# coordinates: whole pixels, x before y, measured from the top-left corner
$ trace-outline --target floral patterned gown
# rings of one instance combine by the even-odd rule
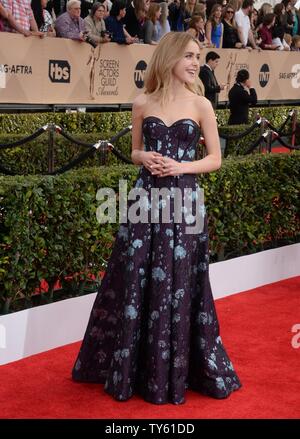
[[[180,223],[174,221],[174,205],[171,194],[171,221],[166,223],[160,219],[157,223],[127,222],[120,226],[106,272],[93,306],[84,338],[72,372],[74,381],[105,383],[105,391],[118,400],[128,400],[135,392],[151,403],[161,404],[169,402],[179,404],[185,402],[186,389],[190,388],[215,398],[226,398],[241,385],[223,346],[209,280],[208,238],[205,209],[201,207],[204,220],[204,227],[200,234],[185,234],[188,219]],[[149,116],[143,120],[143,131],[146,150],[153,150],[179,161],[190,161],[194,160],[200,133],[199,125],[191,119],[181,119],[168,127],[160,118]],[[192,188],[192,198],[199,189],[196,176],[191,174],[160,178],[152,175],[145,167],[141,168],[135,187],[145,189],[150,192],[151,188],[173,188]],[[152,200],[149,195],[148,203],[141,203],[141,209],[150,209]]]

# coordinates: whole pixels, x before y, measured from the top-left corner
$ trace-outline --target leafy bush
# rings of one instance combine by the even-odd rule
[[[100,139],[107,140],[130,124],[131,113],[127,112],[120,113],[57,113],[5,115],[0,115],[0,126],[2,130],[0,137],[0,145],[21,139],[47,123],[55,123],[61,126],[77,140],[94,143]],[[31,174],[46,173],[48,168],[48,132],[25,145],[10,149],[0,149],[0,162],[6,168],[20,174]],[[79,147],[56,134],[55,138],[54,155],[55,169],[60,168],[86,149],[83,147]],[[248,148],[260,135],[260,130],[258,127],[248,135],[239,140],[230,140],[226,142],[225,157],[232,155],[243,155]],[[290,107],[270,107],[272,108],[251,109],[253,117],[258,111],[263,116],[268,118],[275,127],[280,127],[288,114]],[[244,125],[232,126],[222,125],[229,116],[228,110],[218,110],[217,114],[221,124],[219,131],[223,134],[236,134],[244,131],[249,127]],[[115,144],[126,157],[130,158],[131,142],[131,136],[129,132]],[[76,167],[96,166],[104,163],[104,156],[98,151],[93,158],[86,160]],[[107,165],[121,163],[113,154],[109,153],[107,159]],[[289,124],[286,130],[292,129]]]
[[[119,179],[127,179],[129,190],[137,176],[138,167],[123,164],[109,167],[103,167],[74,170],[60,176],[32,176],[0,177],[0,312],[4,313],[20,309],[20,299],[26,299],[26,306],[30,306],[33,293],[38,288],[42,279],[47,280],[52,294],[56,282],[65,283],[68,277],[72,279],[74,285],[79,284],[93,275],[97,278],[109,256],[118,224],[99,225],[96,220],[96,191],[102,187],[110,187],[118,191]],[[209,219],[209,230],[211,241],[211,260],[215,261],[253,252],[267,247],[277,241],[294,242],[299,238],[299,172],[300,154],[296,152],[291,154],[258,155],[226,159],[220,171],[199,176],[200,185],[204,188]],[[80,294],[80,288],[71,294]]]
[[[298,119],[300,119],[300,107],[294,106],[273,106],[269,107],[249,107],[249,120],[250,126],[256,119],[257,115],[264,117],[270,121],[275,127],[279,127],[285,120],[288,114],[292,109],[296,109],[298,112]],[[219,126],[227,126],[228,121],[230,113],[229,109],[221,109],[216,111],[217,120]]]
[[[5,149],[0,149],[0,163],[7,169],[18,174],[46,174],[48,171],[48,133],[45,133],[37,138],[23,145],[17,147]],[[58,169],[62,166],[67,164],[87,149],[70,142],[60,135],[55,134],[53,151],[54,157],[54,169]],[[108,165],[120,163],[119,159],[111,153],[103,154],[99,150],[90,158],[85,160],[75,167],[96,166],[107,163]],[[131,141],[131,134],[130,133],[120,138],[115,145],[124,155],[130,159]],[[99,136],[94,133],[91,134],[75,133],[72,137],[80,141],[93,144],[99,140]],[[24,134],[8,134],[0,136],[0,144],[7,144],[24,138]],[[107,140],[111,138],[112,133],[105,133],[100,140]]]
[[[48,123],[54,123],[61,126],[71,134],[76,133],[95,133],[101,137],[103,133],[115,133],[131,123],[131,111],[123,112],[87,113],[34,113],[0,114],[0,133],[22,134],[27,135]],[[281,106],[277,107],[254,107],[249,109],[249,120],[252,124],[256,119],[256,115],[259,114],[272,122],[274,126],[278,127],[282,124],[291,109],[298,109],[298,114],[300,114],[300,107],[293,106]],[[229,109],[222,109],[216,111],[217,118],[219,126],[226,126],[229,118]]]
[[[252,132],[239,139],[235,139],[225,140],[224,157],[231,155],[244,155],[248,149],[261,135],[260,127],[256,127]],[[229,136],[245,132],[251,125],[237,125],[235,126],[224,126],[219,128],[220,135],[224,135]],[[260,148],[256,148],[254,152],[258,152]]]
[[[39,128],[49,123],[54,123],[62,127],[71,134],[76,133],[95,133],[101,137],[103,133],[107,133],[111,132],[115,133],[131,123],[131,112],[123,112],[88,113],[38,113],[0,114],[0,133],[22,134],[26,135],[30,134]]]

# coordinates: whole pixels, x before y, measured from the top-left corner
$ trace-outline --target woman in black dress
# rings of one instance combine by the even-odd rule
[[[234,48],[239,49],[243,46],[239,39],[238,35],[237,26],[235,22],[234,17],[235,11],[231,3],[229,3],[223,10],[223,18],[222,22],[224,27],[223,36],[223,43],[222,47],[225,48]]]
[[[145,92],[134,101],[132,112],[132,161],[141,168],[134,188],[144,194],[138,203],[139,213],[147,215],[148,220],[137,222],[129,219],[120,227],[106,273],[95,301],[82,345],[73,369],[73,380],[105,383],[105,390],[117,400],[127,400],[137,392],[147,401],[157,404],[169,403],[180,404],[185,402],[186,389],[190,388],[215,398],[225,398],[240,387],[240,382],[222,344],[209,278],[209,262],[207,220],[201,192],[197,182],[197,174],[215,171],[221,166],[220,146],[215,116],[210,102],[199,94],[200,42],[187,33],[171,32],[163,37],[154,53],[145,77]],[[205,159],[195,160],[197,147],[200,136],[200,128],[205,138],[207,153]],[[164,191],[165,197],[157,199],[151,193],[158,190]],[[128,204],[130,213],[133,201]],[[166,219],[167,206],[169,211]]]

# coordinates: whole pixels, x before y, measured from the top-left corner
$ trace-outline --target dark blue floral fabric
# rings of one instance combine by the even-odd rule
[[[200,234],[186,234],[187,218],[181,223],[174,222],[174,201],[170,196],[171,221],[165,224],[160,217],[156,223],[134,223],[128,221],[120,226],[107,270],[94,303],[82,345],[72,372],[73,380],[104,383],[105,391],[118,400],[128,400],[135,392],[151,403],[161,404],[169,402],[179,404],[184,402],[187,387],[215,398],[226,398],[241,385],[222,343],[209,278],[209,261],[207,224],[204,204],[199,207],[204,219],[204,228]],[[145,149],[159,152],[178,161],[194,161],[201,128],[192,119],[181,119],[169,127],[159,118],[151,116],[144,119],[143,126]],[[149,191],[153,188],[190,188],[192,197],[196,198],[198,187],[196,175],[187,174],[174,177],[153,177],[146,168],[141,167],[135,188],[141,187]],[[149,210],[151,206],[150,195],[148,201],[139,203],[141,209]]]

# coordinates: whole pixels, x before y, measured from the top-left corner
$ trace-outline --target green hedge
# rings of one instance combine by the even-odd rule
[[[250,108],[249,113],[249,119],[252,123],[248,125],[237,125],[229,126],[226,124],[229,117],[229,110],[218,110],[217,115],[219,126],[219,130],[220,134],[230,135],[244,132],[247,129],[253,124],[256,119],[256,115],[258,114],[270,121],[275,128],[279,128],[283,123],[292,107],[268,107],[264,108]],[[224,153],[225,157],[232,155],[242,155],[246,152],[250,145],[254,143],[260,136],[260,127],[258,127],[246,136],[240,139],[227,141]],[[283,132],[288,133],[292,131],[291,121],[289,121]],[[297,132],[296,140],[296,144],[300,145],[300,133]],[[298,107],[298,120],[300,123],[300,107]],[[289,143],[291,140],[291,136],[286,137]]]
[[[127,179],[130,187],[136,179],[138,168],[130,165],[120,165],[109,168],[103,167],[75,170],[57,177],[28,176],[0,177],[1,210],[0,215],[0,304],[2,313],[13,311],[32,304],[31,297],[41,280],[45,279],[50,285],[51,301],[55,281],[60,280],[64,285],[66,276],[73,276],[73,285],[81,285],[87,278],[88,273],[98,275],[110,255],[113,238],[119,224],[98,225],[96,218],[97,202],[95,198],[97,190],[102,187],[111,187],[118,191],[119,178]],[[299,237],[299,183],[300,153],[277,154],[226,159],[220,171],[199,177],[200,183],[204,188],[209,219],[209,227],[211,242],[211,260],[215,261],[253,252],[265,248],[276,242],[295,242]],[[81,294],[79,289],[71,294]]]
[[[272,107],[249,107],[249,121],[251,125],[256,119],[257,114],[267,119],[272,122],[275,127],[279,127],[284,121],[290,110],[294,109],[298,111],[298,119],[300,119],[300,107],[294,106],[279,106],[275,107],[271,106]],[[216,112],[218,124],[221,126],[226,126],[228,122],[230,112],[229,109],[223,109],[221,110],[217,110]]]
[[[39,137],[28,143],[14,148],[0,149],[0,163],[6,168],[18,174],[44,174],[48,172],[48,133],[44,133]],[[82,152],[86,151],[86,147],[81,147],[68,141],[60,135],[55,134],[54,139],[54,168],[56,169],[68,163]],[[130,133],[120,138],[115,145],[126,156],[130,159],[131,141],[131,134]],[[98,150],[92,158],[86,160],[76,167],[97,166],[103,164],[102,160],[104,157]],[[94,143],[99,140],[99,136],[95,133],[84,134],[82,133],[76,133],[71,137],[89,143]],[[6,144],[24,138],[24,134],[8,134],[4,135],[0,135],[0,144]],[[107,164],[110,165],[120,163],[120,160],[115,157],[112,153],[107,153]],[[113,133],[105,133],[102,139],[109,139]]]
[[[260,127],[257,127],[251,132],[245,136],[239,139],[235,140],[220,140],[225,142],[224,152],[223,154],[225,158],[229,156],[244,155],[251,145],[254,144],[261,135]],[[251,125],[236,125],[234,126],[228,126],[220,127],[219,130],[220,134],[231,135],[245,132]],[[288,125],[283,132],[288,134],[292,131],[291,129],[291,125]],[[291,143],[291,135],[285,136],[285,133],[283,136],[285,140],[289,143]],[[255,153],[259,153],[259,146],[252,152]],[[263,148],[267,146],[265,142],[262,142]],[[300,145],[300,143],[296,137],[296,144]],[[273,145],[280,145],[277,141]]]
[[[234,140],[229,140],[225,141],[224,157],[228,157],[230,155],[244,155],[248,149],[250,145],[254,143],[260,136],[260,128],[258,127],[253,130],[252,132],[245,136],[240,139]],[[245,132],[251,125],[238,125],[236,126],[224,126],[219,128],[220,134],[231,135]],[[255,152],[258,152],[258,148],[256,148]]]
[[[61,126],[70,133],[104,133],[116,133],[126,126],[131,123],[131,111],[124,112],[86,113],[76,112],[78,113],[36,113],[0,114],[0,133],[29,134],[48,123],[55,123]],[[292,106],[281,106],[279,107],[258,107],[250,108],[249,113],[249,120],[253,122],[256,118],[257,113],[271,121],[276,127],[281,125],[288,113],[292,109],[297,109],[300,115],[300,107]],[[221,127],[227,125],[229,114],[228,108],[216,111],[218,123]]]
[[[22,138],[48,122],[54,122],[60,125],[76,139],[91,143],[100,139],[108,139],[130,123],[131,112],[121,113],[75,113],[69,114],[63,113],[4,115],[0,115],[0,125],[2,129],[0,136],[0,144],[8,143]],[[46,173],[48,168],[48,132],[31,142],[16,148],[0,150],[0,163],[8,169],[21,174],[33,174]],[[86,149],[69,142],[57,133],[55,137],[54,160],[56,169],[66,164]],[[260,129],[258,128],[240,140],[231,140],[226,143],[225,158],[229,155],[243,155],[248,148],[260,135]],[[288,107],[280,107],[280,111],[274,107],[262,110],[262,115],[266,116],[274,126],[279,127],[288,113]],[[131,142],[131,134],[121,137],[116,145],[124,155],[130,158]],[[219,126],[220,134],[234,134],[245,131],[248,126],[240,125],[238,126]],[[85,161],[76,167],[97,166],[103,163],[99,151],[93,158]],[[113,154],[108,153],[107,165],[121,163]],[[218,110],[218,115],[229,113],[225,110]]]
[[[71,134],[76,133],[95,133],[99,134],[112,132],[115,133],[131,123],[131,112],[116,112],[94,113],[83,113],[79,112],[75,113],[38,113],[0,114],[0,133],[22,134],[26,135],[30,134],[39,128],[49,123],[54,123],[61,126]]]

